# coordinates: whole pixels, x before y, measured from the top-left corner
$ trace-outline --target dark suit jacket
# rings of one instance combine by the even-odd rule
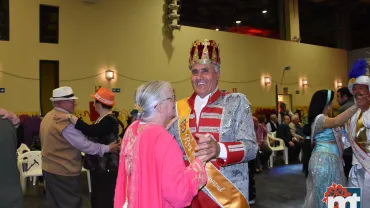
[[[287,125],[283,123],[282,124],[281,123],[277,129],[276,136],[278,138],[279,138],[283,139],[285,143],[286,146],[289,147],[289,142],[292,141],[293,136],[292,135],[290,131],[290,129],[289,125]]]
[[[19,173],[17,165],[17,157],[16,153],[17,149],[17,134],[16,130],[13,125],[9,120],[5,120],[0,118],[0,163],[1,167],[0,174],[0,207],[18,208],[22,208],[22,202],[23,196],[21,188],[20,179]]]

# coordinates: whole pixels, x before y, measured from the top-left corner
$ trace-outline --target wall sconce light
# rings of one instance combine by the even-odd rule
[[[265,77],[264,79],[265,85],[269,85],[271,82],[271,81],[270,77]]]
[[[340,88],[342,87],[342,82],[341,81],[337,81],[337,87]]]
[[[114,79],[114,71],[110,70],[106,70],[105,73],[105,78],[109,81],[113,79]]]
[[[306,87],[308,83],[307,79],[302,79],[302,84],[303,88],[305,85]]]

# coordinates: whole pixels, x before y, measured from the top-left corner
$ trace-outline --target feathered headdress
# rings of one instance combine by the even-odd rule
[[[350,72],[349,73],[349,78],[350,78],[349,82],[348,87],[351,93],[352,93],[353,86],[356,84],[359,84],[368,85],[370,90],[370,86],[369,67],[369,63],[364,59],[358,59],[354,64]]]

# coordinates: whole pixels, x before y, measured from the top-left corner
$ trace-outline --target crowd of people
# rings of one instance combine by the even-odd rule
[[[43,177],[45,181],[47,206],[52,207],[78,208],[82,206],[81,170],[83,166],[91,172],[91,204],[92,208],[107,207],[121,208],[158,207],[190,207],[194,208],[231,207],[247,207],[255,202],[256,194],[254,175],[268,168],[268,163],[275,141],[269,140],[267,135],[275,132],[277,138],[281,138],[288,149],[289,163],[297,163],[300,152],[303,151],[302,161],[307,180],[307,192],[303,207],[308,208],[326,207],[322,200],[327,187],[333,183],[345,185],[352,187],[361,187],[363,207],[370,206],[370,190],[365,188],[370,185],[368,146],[370,122],[368,109],[370,105],[369,92],[370,78],[366,75],[368,64],[360,59],[351,70],[349,87],[337,90],[337,100],[340,105],[339,115],[333,118],[329,116],[335,92],[328,90],[320,90],[314,93],[309,108],[307,125],[302,125],[299,117],[291,112],[284,103],[280,104],[279,114],[271,114],[267,122],[264,116],[253,116],[251,106],[244,94],[221,92],[218,86],[221,67],[219,46],[214,40],[193,41],[190,52],[189,69],[194,92],[190,97],[177,100],[171,84],[165,81],[150,81],[138,87],[134,97],[134,107],[130,119],[130,124],[121,134],[118,127],[123,125],[112,110],[116,102],[113,94],[109,89],[101,88],[91,96],[99,118],[92,124],[88,124],[74,115],[77,99],[71,87],[61,87],[53,90],[51,100],[54,108],[43,117],[40,127],[40,133]],[[16,160],[17,138],[16,129],[19,125],[19,118],[13,113],[0,108],[1,163],[8,167],[1,171],[0,181],[0,207],[22,207],[22,197]]]

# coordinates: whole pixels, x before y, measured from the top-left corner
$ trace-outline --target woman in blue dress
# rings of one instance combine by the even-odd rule
[[[341,131],[340,127],[358,110],[356,104],[341,114],[334,118],[329,118],[328,114],[331,110],[332,101],[334,96],[334,92],[330,90],[319,90],[313,96],[309,107],[308,118],[308,128],[304,128],[305,135],[311,135],[311,140],[314,147],[309,163],[309,172],[307,180],[307,191],[305,201],[303,208],[326,208],[327,204],[322,201],[327,188],[331,186],[334,183],[343,185],[346,183],[343,168],[342,155],[343,147],[342,149]]]

